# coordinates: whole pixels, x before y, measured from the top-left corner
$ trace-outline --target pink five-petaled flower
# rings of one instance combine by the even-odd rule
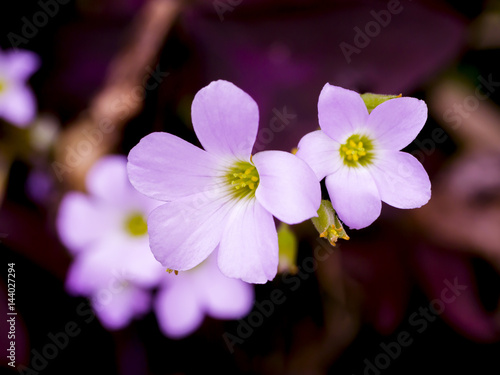
[[[194,269],[174,275],[169,275],[163,278],[163,282],[154,301],[154,308],[160,328],[165,335],[171,338],[181,338],[193,333],[202,323],[205,315],[220,319],[241,319],[250,312],[254,303],[254,290],[252,285],[237,279],[225,277],[220,271],[217,265],[216,252],[214,252],[207,259]]]
[[[32,121],[36,113],[36,101],[31,89],[25,84],[29,77],[39,68],[39,59],[37,55],[28,51],[16,50],[18,51],[0,52],[0,116],[6,120],[19,127],[25,127]]]
[[[66,288],[70,293],[90,297],[93,308],[103,325],[110,329],[117,329],[126,326],[132,318],[142,315],[149,310],[151,302],[151,289],[157,286],[165,275],[165,271],[152,255],[149,249],[146,221],[147,215],[158,206],[158,201],[146,197],[135,190],[129,183],[126,170],[127,161],[125,157],[120,155],[103,156],[87,173],[86,180],[87,194],[79,192],[69,192],[62,198],[57,217],[57,227],[60,238],[75,257],[66,277]]]
[[[319,97],[318,108],[319,121],[321,129],[305,135],[299,143],[297,155],[311,166],[319,180],[326,178],[325,183],[333,206],[341,220],[351,228],[358,229],[367,227],[379,217],[381,210],[381,201],[398,208],[417,208],[427,203],[431,194],[429,177],[423,167],[412,155],[399,151],[410,143],[417,135],[425,124],[427,116],[427,107],[424,101],[408,97],[395,98],[384,102],[376,107],[369,114],[366,106],[360,95],[353,91],[326,84]]]
[[[316,215],[321,199],[320,186],[313,172],[306,163],[290,153],[279,151],[263,151],[251,156],[258,129],[259,116],[257,104],[250,96],[230,82],[219,80],[200,90],[192,102],[192,121],[195,132],[204,150],[168,133],[153,133],[145,137],[130,151],[128,167],[130,181],[137,190],[153,198],[168,202],[153,211],[147,220],[151,249],[157,260],[166,267],[181,271],[190,269],[199,264],[218,247],[218,266],[224,275],[252,283],[263,283],[276,277],[278,263],[278,239],[273,216],[288,224],[296,224]]]

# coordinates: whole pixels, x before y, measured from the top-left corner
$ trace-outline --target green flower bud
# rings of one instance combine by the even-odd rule
[[[336,243],[339,237],[340,238],[345,240],[349,240],[349,238],[336,214],[330,201],[326,200],[322,200],[320,207],[317,212],[319,217],[313,217],[311,220],[322,238],[326,238],[332,246],[336,246]]]
[[[369,93],[365,93],[360,95],[364,102],[367,108],[369,113],[377,106],[382,103],[388,100],[400,97],[402,96],[401,94],[397,95],[386,95]]]

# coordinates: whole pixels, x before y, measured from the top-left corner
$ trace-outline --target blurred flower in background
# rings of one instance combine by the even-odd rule
[[[123,329],[132,319],[141,317],[151,309],[155,288],[160,288],[154,304],[160,326],[166,335],[177,338],[186,336],[198,328],[205,314],[221,319],[241,318],[249,312],[253,304],[253,289],[251,285],[223,276],[218,269],[215,258],[210,258],[192,270],[168,275],[150,251],[146,220],[150,212],[162,203],[138,193],[129,182],[126,171],[127,160],[124,156],[111,155],[101,158],[87,174],[87,194],[79,192],[68,192],[61,201],[57,219],[57,228],[62,241],[75,257],[66,277],[66,289],[72,294],[88,297],[95,312],[104,326],[109,329]]]
[[[254,302],[254,293],[253,286],[240,280],[224,276],[220,271],[217,265],[217,253],[213,252],[203,263],[188,271],[181,272],[177,275],[172,274],[164,279],[154,303],[155,312],[161,329],[166,336],[174,338],[182,338],[196,330],[201,324],[205,315],[219,319],[241,319],[250,312]]]
[[[73,294],[90,297],[97,314],[105,326],[116,329],[127,325],[134,316],[145,313],[150,307],[150,289],[157,286],[164,272],[161,266],[154,258],[149,249],[146,220],[149,213],[158,205],[157,201],[147,198],[136,191],[129,183],[126,172],[126,158],[122,156],[106,156],[97,162],[89,172],[87,178],[87,194],[76,192],[68,192],[61,202],[57,219],[57,227],[60,238],[75,257],[66,279],[66,288]],[[105,297],[106,301],[99,301]]]
[[[0,117],[17,126],[22,127],[29,125],[36,115],[37,108],[36,99],[30,87],[28,87],[27,82],[31,75],[39,68],[40,60],[38,56],[33,52],[21,50],[10,50],[6,51],[0,51]]]

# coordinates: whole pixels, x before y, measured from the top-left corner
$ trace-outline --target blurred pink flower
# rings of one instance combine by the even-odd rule
[[[297,155],[311,166],[319,180],[326,178],[325,182],[334,208],[342,221],[351,228],[358,229],[369,226],[381,215],[381,201],[398,208],[417,208],[428,202],[431,194],[429,177],[421,164],[412,155],[399,151],[410,143],[417,135],[425,124],[427,117],[427,107],[425,102],[414,98],[406,97],[391,99],[379,105],[369,114],[366,106],[360,95],[353,91],[326,84],[319,97],[318,113],[321,130],[315,131],[304,136],[299,143]]]
[[[177,275],[170,274],[165,280],[155,300],[154,307],[161,330],[167,336],[173,338],[181,338],[191,333],[199,327],[206,315],[220,319],[239,319],[243,317],[251,310],[254,300],[254,293],[253,286],[240,280],[224,276],[218,268],[216,254],[214,253],[198,266],[190,271],[182,272]]]
[[[86,180],[88,195],[78,192],[70,192],[62,199],[57,218],[57,227],[61,240],[72,253],[76,256],[67,274],[66,285],[69,292],[90,297],[97,314],[107,328],[118,328],[124,326],[134,315],[144,312],[149,308],[150,296],[145,290],[156,286],[165,271],[150,253],[147,231],[146,219],[151,210],[158,206],[158,202],[140,194],[129,183],[126,172],[126,158],[122,156],[107,156],[98,161],[89,172]]]
[[[33,120],[36,114],[36,100],[33,93],[26,83],[29,78],[38,68],[40,64],[38,56],[32,52],[26,51],[19,50],[15,51],[4,52],[0,51],[0,116],[9,122],[19,127],[25,127]]]
[[[292,154],[280,151],[265,151],[250,155],[256,139],[259,121],[259,111],[256,103],[248,94],[229,82],[220,80],[212,83],[198,92],[192,103],[192,117],[194,129],[205,150],[200,149],[173,135],[166,133],[154,133],[145,137],[130,151],[128,167],[130,180],[136,189],[150,197],[169,202],[154,210],[148,220],[151,249],[156,258],[166,267],[177,270],[188,270],[203,262],[217,247],[218,251],[218,265],[224,275],[253,283],[263,283],[276,277],[278,263],[278,240],[273,216],[288,224],[296,224],[315,216],[321,200],[320,186],[312,170],[301,160]]]

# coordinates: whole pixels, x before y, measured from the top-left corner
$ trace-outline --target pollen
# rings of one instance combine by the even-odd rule
[[[233,197],[240,199],[243,198],[251,198],[255,196],[255,191],[259,184],[259,175],[255,166],[251,162],[238,161],[234,165],[228,172],[226,175],[229,190]]]
[[[373,155],[373,142],[367,136],[363,135],[353,134],[340,148],[340,155],[345,165],[352,167],[365,166],[371,164]]]

